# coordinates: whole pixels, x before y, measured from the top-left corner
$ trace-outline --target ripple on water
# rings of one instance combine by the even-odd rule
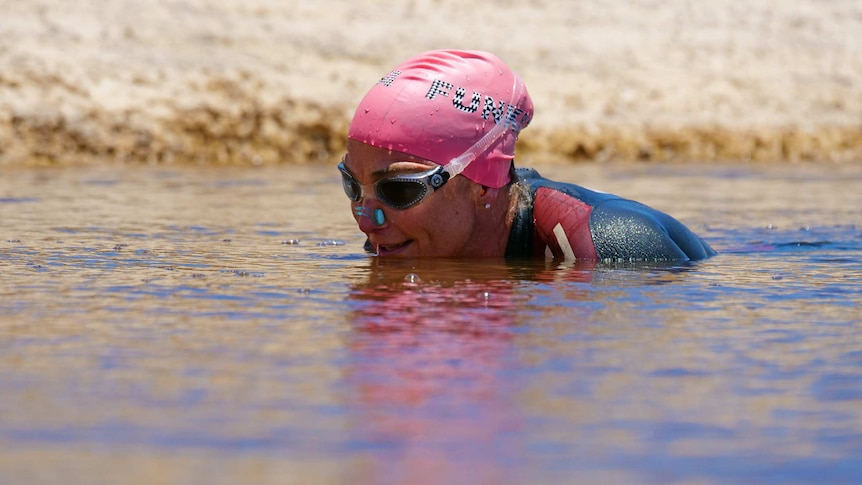
[[[477,261],[387,261],[369,256],[346,206],[337,172],[311,167],[282,171],[118,169],[77,175],[61,171],[40,177],[4,174],[0,181],[0,391],[0,447],[4,456],[71,470],[79,463],[121,463],[128,477],[153,469],[183,477],[205,468],[217,476],[228,462],[259,470],[318,462],[340,476],[452,481],[553,483],[584,476],[596,482],[852,482],[860,476],[862,380],[860,235],[858,176],[803,177],[750,169],[694,173],[671,167],[618,178],[621,168],[557,167],[564,177],[667,208],[703,234],[722,254],[702,262],[671,265]],[[311,470],[303,481],[322,481],[322,472]]]

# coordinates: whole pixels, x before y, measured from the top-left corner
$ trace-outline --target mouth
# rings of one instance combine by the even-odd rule
[[[395,244],[387,244],[389,245],[378,244],[376,247],[378,256],[393,256],[401,253],[411,246],[413,242],[412,240],[408,240],[401,243]]]

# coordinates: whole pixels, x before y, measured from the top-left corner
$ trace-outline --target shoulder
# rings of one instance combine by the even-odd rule
[[[543,177],[534,169],[518,169],[518,181],[529,194],[530,216],[535,236],[535,250],[542,254],[549,250],[556,258],[598,260],[594,246],[590,228],[590,218],[593,205],[600,201],[613,196],[589,190],[575,184],[558,182]]]
[[[716,254],[711,247],[680,222],[669,215],[640,203],[625,199],[618,198],[608,200],[594,207],[591,215],[590,226],[599,259],[635,261],[680,261],[702,259]]]
[[[681,261],[702,259],[716,254],[711,247],[681,223],[669,215],[640,203],[611,194],[588,189],[575,184],[552,181],[541,176],[536,170],[520,168],[516,171],[518,182],[528,189],[534,229],[539,240],[548,246],[556,256],[563,255],[589,259],[633,261]]]
[[[581,201],[586,204],[591,205],[610,198],[618,198],[617,196],[589,189],[572,183],[560,182],[549,179],[542,176],[535,169],[527,168],[518,168],[516,171],[518,183],[530,188],[533,195],[540,189],[547,189],[557,191],[570,197]]]

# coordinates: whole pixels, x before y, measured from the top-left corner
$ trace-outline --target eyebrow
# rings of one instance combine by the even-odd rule
[[[372,172],[371,175],[372,179],[376,181],[391,175],[406,174],[414,174],[423,172],[434,169],[434,167],[422,167],[421,169],[405,168],[391,168],[391,165],[385,168]],[[402,162],[411,163],[419,163],[412,160],[392,160],[391,164]],[[355,178],[355,174],[345,165],[344,168],[351,176]],[[348,160],[347,156],[343,160],[344,161]]]
[[[391,166],[386,168],[372,172],[372,177],[376,180],[390,175],[407,174],[419,173],[432,169],[423,167],[422,169],[404,168],[394,168],[394,170]],[[406,160],[396,160],[392,163],[405,162],[411,162]]]

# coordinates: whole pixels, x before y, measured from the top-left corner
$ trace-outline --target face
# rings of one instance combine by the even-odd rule
[[[475,234],[479,186],[461,176],[455,176],[436,191],[429,191],[420,202],[405,209],[396,209],[382,202],[371,184],[388,177],[410,175],[425,172],[438,166],[432,162],[406,154],[370,146],[351,139],[348,143],[348,154],[344,161],[345,168],[359,184],[365,186],[363,196],[359,201],[351,201],[351,209],[361,231],[367,235],[377,254],[382,257],[460,257],[478,254],[480,239]],[[381,225],[375,219],[375,212],[381,208],[386,219]]]

